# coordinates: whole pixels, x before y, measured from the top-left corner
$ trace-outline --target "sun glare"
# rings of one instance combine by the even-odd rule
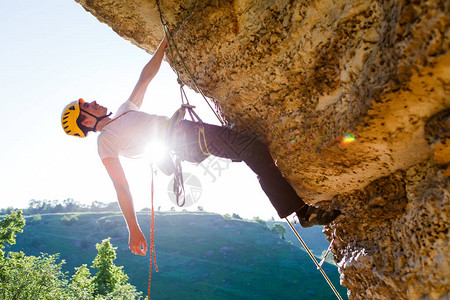
[[[147,145],[146,151],[146,155],[151,162],[156,163],[161,162],[166,157],[168,150],[168,149],[164,143],[160,142],[152,142]]]

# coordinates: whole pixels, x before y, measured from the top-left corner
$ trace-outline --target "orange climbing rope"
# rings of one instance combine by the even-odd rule
[[[150,239],[150,261],[149,272],[148,293],[148,300],[150,300],[151,278],[152,269],[153,263],[154,262],[156,272],[158,272],[158,269],[156,261],[156,254],[154,240],[154,207],[153,203],[154,197],[154,175],[153,168],[151,165],[151,174],[152,172],[151,179],[151,218]]]

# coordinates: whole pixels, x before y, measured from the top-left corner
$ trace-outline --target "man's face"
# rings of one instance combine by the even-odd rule
[[[88,102],[80,103],[80,107],[82,111],[83,110],[95,116],[100,117],[101,117],[107,114],[107,108],[104,107],[97,104],[96,101],[91,101],[93,102]],[[85,114],[87,118],[88,117],[92,117],[87,114]],[[83,111],[80,112],[83,113]]]
[[[104,107],[97,104],[96,101],[93,101],[89,103],[87,102],[80,102],[80,116],[84,117],[82,122],[81,120],[82,125],[88,128],[94,128],[98,122],[98,118],[102,117],[107,115],[107,108]]]

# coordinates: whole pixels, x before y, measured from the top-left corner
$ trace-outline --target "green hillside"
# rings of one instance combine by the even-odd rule
[[[161,213],[156,214],[155,223],[156,253],[159,273],[152,271],[152,299],[335,299],[335,296],[307,254],[297,247],[297,240],[292,244],[268,230],[261,224],[244,220],[226,219],[219,215],[207,213]],[[6,250],[17,251],[22,250],[28,255],[38,255],[42,252],[47,253],[60,253],[62,259],[66,260],[65,270],[73,273],[73,268],[85,264],[90,265],[96,254],[95,244],[110,236],[114,246],[118,247],[116,265],[124,265],[124,271],[130,278],[129,282],[134,285],[146,295],[148,280],[149,257],[134,256],[128,249],[128,233],[121,213],[79,213],[71,222],[67,221],[72,214],[51,214],[38,217],[28,217],[24,233],[17,236],[17,244]],[[339,276],[336,266],[326,263],[322,266],[341,294],[346,299],[346,289],[339,285]],[[143,230],[150,234],[150,213],[139,213],[138,218]],[[323,240],[313,252],[318,254],[328,246],[322,235],[314,240]],[[60,220],[66,215],[66,223]]]

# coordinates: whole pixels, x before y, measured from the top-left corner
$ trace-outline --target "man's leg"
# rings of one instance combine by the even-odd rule
[[[329,211],[325,211],[305,204],[292,187],[283,176],[278,168],[275,164],[268,149],[261,141],[231,129],[219,126],[207,124],[201,125],[197,123],[189,121],[182,121],[181,125],[186,135],[186,143],[190,145],[191,150],[196,149],[189,157],[199,157],[191,161],[200,161],[205,158],[198,145],[199,141],[198,126],[204,126],[206,142],[206,147],[212,155],[233,160],[244,161],[258,176],[259,181],[263,190],[266,194],[280,217],[284,218],[295,212],[299,218],[300,222],[303,227],[309,227],[315,225],[325,225],[331,222],[341,213],[337,210]]]
[[[204,126],[208,150],[215,156],[237,160],[242,160],[257,174],[261,186],[279,215],[282,219],[302,208],[305,204],[292,187],[283,176],[275,164],[271,155],[266,146],[259,140],[223,127],[206,124]]]

